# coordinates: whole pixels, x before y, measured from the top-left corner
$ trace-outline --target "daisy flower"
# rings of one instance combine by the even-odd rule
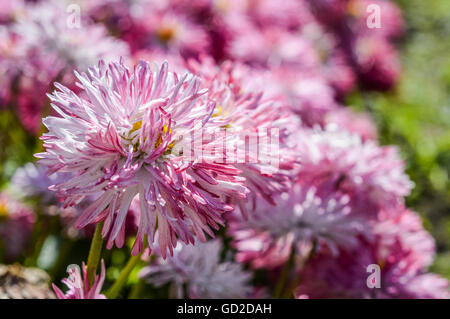
[[[133,19],[133,27],[124,34],[124,38],[129,44],[134,51],[146,48],[162,48],[167,52],[189,56],[204,52],[208,49],[209,41],[208,34],[201,24],[197,24],[188,16],[180,12],[177,12],[170,8],[169,4],[161,3],[148,2],[143,4],[141,10],[135,10],[131,11]]]
[[[90,68],[86,73],[76,73],[81,91],[79,95],[59,84],[55,84],[58,90],[49,96],[54,108],[61,117],[46,117],[43,122],[50,131],[42,136],[46,152],[37,154],[41,164],[49,167],[49,173],[57,172],[72,173],[71,178],[52,187],[65,201],[65,206],[76,205],[87,195],[101,194],[78,218],[76,226],[82,228],[89,224],[104,221],[102,235],[108,238],[108,247],[112,246],[115,240],[124,236],[124,224],[129,206],[135,197],[139,195],[141,214],[133,255],[141,251],[145,239],[152,248],[157,228],[160,234],[159,243],[163,256],[176,245],[177,237],[186,243],[194,243],[194,236],[205,241],[205,233],[213,235],[211,229],[223,224],[221,214],[234,209],[224,200],[244,198],[248,192],[239,169],[221,162],[222,146],[232,137],[224,137],[219,134],[212,140],[201,138],[206,131],[216,126],[208,124],[215,109],[215,102],[205,99],[206,89],[201,89],[199,79],[188,73],[182,76],[169,71],[167,63],[152,66],[142,61],[130,71],[123,63],[106,64],[102,60],[97,67]]]
[[[304,248],[310,247],[317,242],[319,251],[323,245],[337,255],[340,248],[349,249],[356,246],[358,242],[357,238],[366,228],[362,220],[352,214],[351,209],[348,204],[349,200],[348,196],[340,196],[336,194],[330,194],[326,196],[320,196],[313,187],[301,187],[295,184],[290,192],[282,194],[275,199],[276,208],[264,202],[258,202],[254,209],[249,215],[248,220],[236,215],[231,216],[228,230],[228,234],[233,238],[233,245],[238,251],[236,258],[239,262],[249,262],[253,268],[274,268],[286,262],[293,249],[302,256]]]
[[[370,240],[361,240],[359,245],[349,251],[341,251],[337,257],[326,252],[320,253],[312,259],[305,269],[298,275],[302,277],[302,282],[296,292],[297,297],[322,298],[450,298],[450,293],[448,281],[432,273],[427,273],[427,269],[432,261],[435,249],[433,238],[424,230],[417,214],[404,208],[400,208],[398,212],[388,214],[395,217],[382,223],[375,224],[373,230],[374,237]],[[371,284],[378,284],[378,288],[369,288],[368,279],[376,268],[367,268],[376,266],[380,270],[379,277],[371,277]]]
[[[265,200],[275,205],[272,197],[281,193],[289,188],[293,174],[291,172],[296,166],[295,150],[293,146],[286,143],[287,138],[298,127],[299,123],[283,100],[278,97],[266,97],[252,78],[260,76],[260,72],[256,71],[241,63],[226,61],[218,65],[210,58],[202,56],[199,62],[195,60],[188,60],[188,67],[195,74],[199,76],[208,88],[208,97],[216,102],[216,110],[213,114],[211,120],[228,131],[239,136],[239,143],[236,147],[236,160],[234,166],[242,171],[241,175],[246,178],[246,186],[252,191],[246,199],[237,203],[242,213],[247,216],[248,207],[244,202],[256,200],[255,196],[260,196]]]
[[[13,192],[22,198],[39,198],[42,205],[54,205],[58,204],[59,200],[56,195],[56,193],[49,190],[49,187],[62,181],[69,176],[66,174],[57,174],[48,175],[45,167],[31,163],[27,163],[26,165],[16,170],[11,180],[11,187]]]
[[[50,61],[51,69],[57,68],[62,69],[68,66],[85,69],[89,66],[94,65],[100,58],[108,61],[113,60],[128,54],[128,48],[126,44],[120,40],[109,36],[106,28],[99,24],[95,24],[82,16],[79,25],[69,23],[68,14],[66,11],[67,7],[59,2],[43,2],[36,4],[28,4],[26,8],[26,13],[12,26],[12,30],[21,38],[21,42],[24,47],[30,54],[30,58]]]
[[[341,107],[342,108],[337,108],[327,113],[325,119],[325,124],[330,130],[337,129],[349,132],[351,134],[355,134],[360,136],[363,141],[373,140],[377,140],[378,135],[376,126],[368,114],[364,113],[358,113],[353,111],[349,108]]]
[[[205,243],[198,243],[193,246],[179,245],[175,248],[173,257],[166,259],[159,258],[140,271],[140,277],[145,279],[149,283],[158,287],[168,283],[172,283],[172,291],[175,298],[210,298],[214,299],[221,298],[249,298],[253,290],[249,283],[251,279],[251,273],[244,271],[241,265],[236,263],[226,261],[221,263],[220,258],[222,248],[222,244],[220,240],[212,240]],[[183,290],[185,285],[186,291]]]
[[[322,75],[320,70],[307,70],[299,69],[287,66],[280,66],[280,67],[269,69],[265,76],[255,80],[255,82],[259,82],[265,86],[265,94],[269,97],[282,97],[293,113],[299,116],[303,126],[308,127],[323,126],[327,113],[339,107],[335,99],[335,92],[328,82]]]
[[[403,202],[403,197],[408,195],[414,185],[404,171],[404,162],[400,157],[396,148],[392,146],[380,146],[374,141],[367,141],[363,142],[359,136],[329,127],[325,130],[301,130],[297,136],[296,140],[302,165],[298,177],[301,183],[319,186],[331,192],[339,190],[346,194],[350,195],[352,199],[361,203],[366,207],[371,204],[381,207],[394,206]]]

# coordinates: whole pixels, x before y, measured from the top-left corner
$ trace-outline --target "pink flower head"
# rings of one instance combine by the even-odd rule
[[[394,47],[386,40],[380,37],[374,36],[358,36],[354,42],[353,47],[353,52],[357,66],[357,71],[364,86],[370,89],[381,90],[390,90],[396,82],[400,75],[401,69],[401,65]]]
[[[45,96],[50,84],[56,79],[63,83],[73,82],[72,68],[79,68],[84,70],[89,66],[97,63],[99,59],[111,60],[128,54],[128,48],[125,43],[108,35],[107,31],[102,25],[93,23],[82,15],[79,21],[70,21],[69,16],[66,11],[68,7],[59,1],[36,3],[27,2],[24,7],[23,14],[8,27],[17,39],[18,52],[10,64],[14,63],[12,70],[19,69],[20,73],[18,80],[18,86],[19,94],[16,101],[20,120],[25,128],[32,134],[38,134],[41,124],[42,113],[45,105]]]
[[[344,107],[332,110],[328,112],[325,119],[325,123],[327,127],[346,131],[351,134],[355,134],[360,136],[363,141],[376,140],[378,135],[376,127],[369,115],[364,113],[357,113],[353,111],[349,108],[342,108]]]
[[[302,187],[296,184],[289,193],[284,193],[276,199],[276,208],[263,202],[259,202],[246,221],[240,216],[232,216],[229,227],[229,233],[233,239],[233,245],[238,251],[236,258],[239,262],[249,262],[255,268],[265,267],[272,268],[281,265],[287,261],[292,249],[296,249],[298,254],[302,256],[302,249],[309,247],[316,241],[319,250],[325,246],[337,255],[339,248],[348,249],[354,248],[358,243],[357,236],[366,229],[362,221],[353,215],[348,204],[349,200],[348,196],[340,196],[332,193],[327,196],[319,195],[314,188]]]
[[[19,202],[12,199],[5,193],[0,193],[0,243],[6,254],[6,258],[8,261],[12,261],[22,253],[24,252],[32,231],[35,221],[35,214],[30,208]]]
[[[9,23],[17,17],[26,5],[26,0],[5,0],[0,3],[0,24],[5,23]]]
[[[448,281],[426,271],[432,260],[434,253],[434,242],[432,238],[421,226],[419,215],[401,207],[399,212],[393,213],[394,218],[383,223],[377,224],[373,230],[374,236],[372,240],[368,241],[362,240],[355,250],[341,252],[337,258],[325,252],[314,257],[304,271],[300,274],[304,280],[296,291],[297,297],[322,298],[432,298],[449,298]],[[378,267],[380,271],[379,276],[370,276]]]
[[[151,263],[140,272],[140,276],[150,283],[158,287],[168,283],[172,283],[172,291],[175,298],[183,298],[187,297],[192,298],[248,298],[252,294],[253,290],[249,283],[251,279],[251,273],[243,270],[240,264],[228,261],[223,262],[220,260],[221,250],[223,249],[221,241],[216,239],[203,243],[198,243],[194,245],[179,245],[175,248],[173,257],[170,257],[165,260],[159,257],[156,261]],[[184,295],[183,288],[185,285],[187,289],[187,296]]]
[[[53,289],[58,299],[106,299],[105,295],[101,294],[101,290],[105,279],[105,267],[103,258],[101,262],[101,267],[100,276],[95,275],[94,283],[90,286],[87,274],[87,268],[83,261],[82,266],[82,272],[79,267],[75,265],[68,266],[69,277],[62,280],[63,283],[69,288],[67,292],[63,293],[55,284],[52,284]]]
[[[208,35],[202,25],[196,23],[187,16],[165,7],[164,5],[148,2],[142,9],[134,12],[133,20],[134,26],[131,30],[124,35],[124,39],[127,40],[134,51],[146,48],[161,48],[168,52],[187,56],[194,55],[207,50],[209,42]]]
[[[354,27],[357,27],[359,32],[382,37],[387,39],[399,37],[404,33],[405,26],[401,9],[392,1],[386,0],[353,0],[349,6],[348,5],[349,10],[353,17],[357,19],[359,23]],[[369,7],[370,5],[379,7],[380,8],[379,12],[381,17],[379,20],[380,24],[380,28],[368,28],[367,21],[376,22],[373,15],[374,11]]]
[[[315,49],[310,41],[299,33],[289,32],[285,30],[276,28],[268,28],[261,30],[253,26],[248,26],[244,28],[238,23],[229,48],[229,52],[232,58],[244,62],[254,65],[277,67],[283,65],[295,66],[298,69],[306,70],[318,67],[319,58]]]
[[[27,163],[26,165],[16,170],[11,180],[12,191],[22,198],[38,198],[43,205],[53,205],[58,204],[59,200],[55,193],[49,190],[49,187],[60,182],[69,177],[67,174],[59,174],[57,173],[50,176],[46,174],[46,168],[32,163]]]
[[[241,2],[248,2],[246,10],[250,17],[256,24],[261,26],[274,25],[282,27],[286,29],[296,29],[310,22],[314,19],[305,1],[287,0],[281,4],[276,0],[259,0],[255,1],[251,0]]]
[[[126,44],[118,39],[113,38],[109,36],[107,31],[101,24],[95,24],[82,16],[79,21],[71,21],[68,19],[67,6],[60,2],[52,1],[54,2],[43,2],[36,4],[28,4],[26,12],[11,28],[21,37],[22,44],[29,53],[29,59],[38,59],[44,61],[49,61],[47,66],[52,70],[43,70],[57,74],[59,70],[68,67],[85,69],[89,66],[95,64],[100,58],[109,61],[128,54],[128,48]],[[67,71],[71,72],[71,68]]]
[[[253,196],[259,196],[274,205],[273,197],[288,189],[292,179],[292,169],[297,165],[293,147],[286,143],[289,135],[298,128],[299,123],[282,98],[266,96],[253,78],[261,75],[260,71],[255,71],[241,63],[226,61],[217,66],[211,58],[202,56],[199,62],[192,60],[188,61],[189,70],[200,77],[208,88],[208,97],[216,102],[216,111],[212,116],[211,121],[233,133],[240,136],[238,148],[240,152],[236,159],[235,167],[241,170],[246,180],[246,185],[251,191],[248,197],[238,203],[240,209],[243,214],[247,215],[248,205],[244,205],[245,201],[256,200]]]
[[[323,131],[303,130],[297,136],[297,145],[302,166],[298,175],[299,180],[304,184],[318,185],[332,192],[339,190],[351,196],[352,200],[362,203],[367,207],[371,203],[381,207],[395,206],[403,201],[403,197],[409,194],[413,184],[404,172],[404,163],[399,156],[396,148],[391,146],[380,146],[374,141],[362,142],[360,137],[344,131],[329,129]]]
[[[53,107],[61,117],[47,117],[43,122],[50,131],[42,136],[46,152],[37,154],[41,163],[49,168],[49,173],[58,172],[72,173],[72,178],[53,187],[65,200],[65,206],[75,205],[86,196],[92,194],[102,194],[84,212],[77,221],[76,226],[81,228],[89,224],[104,221],[102,235],[108,238],[108,248],[116,241],[123,245],[125,220],[129,206],[135,196],[139,195],[141,210],[139,229],[132,254],[141,251],[145,236],[151,248],[157,227],[159,232],[159,243],[163,256],[176,245],[177,237],[186,243],[194,243],[194,236],[205,241],[205,232],[213,236],[210,227],[217,229],[222,222],[221,214],[234,209],[224,200],[245,198],[248,191],[238,169],[217,159],[226,139],[218,133],[215,139],[195,139],[216,126],[210,120],[215,108],[215,103],[205,99],[207,91],[200,89],[200,80],[188,73],[182,76],[168,71],[168,63],[163,63],[161,67],[141,61],[132,71],[121,63],[105,64],[102,60],[97,67],[90,68],[87,73],[76,73],[81,91],[78,95],[56,82],[57,90],[50,97]]]
[[[314,46],[320,59],[320,64],[316,67],[320,69],[323,76],[335,90],[337,98],[341,98],[351,91],[355,87],[356,78],[355,73],[350,63],[350,60],[345,51],[339,44],[339,40],[337,36],[330,32],[322,25],[316,22],[314,23],[310,23],[302,28],[301,34],[304,38],[309,40]]]
[[[409,272],[413,273],[429,267],[432,264],[435,253],[435,243],[433,238],[428,232],[424,230],[420,216],[416,213],[408,209],[402,205],[382,211],[379,215],[379,220],[373,223],[373,232],[377,237],[379,247],[391,247],[398,245],[400,249],[408,253]],[[380,258],[386,258],[387,254],[380,249]]]
[[[390,298],[414,299],[433,298],[450,298],[449,281],[437,275],[421,271],[413,273],[409,272],[409,259],[407,254],[395,251],[388,251],[389,257],[386,261],[379,259],[369,247],[362,245],[359,249],[349,253],[341,253],[337,259],[330,256],[317,256],[315,260],[308,265],[306,270],[300,274],[304,279],[295,292],[296,298]],[[370,268],[371,272],[367,270],[370,265],[378,265],[381,269],[379,278],[374,277],[369,279],[374,288],[369,287],[367,283],[368,278],[376,268]],[[379,288],[375,286],[380,279]]]
[[[307,71],[285,66],[280,68],[270,69],[267,73],[267,75],[259,80],[264,83],[265,91],[268,96],[283,96],[292,112],[298,115],[303,125],[307,127],[312,127],[324,124],[326,114],[337,107],[335,99],[335,93],[333,89],[319,71]]]

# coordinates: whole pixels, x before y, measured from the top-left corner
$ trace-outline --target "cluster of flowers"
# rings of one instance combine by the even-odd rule
[[[173,297],[208,298],[290,297],[305,298],[441,298],[450,296],[446,280],[427,272],[435,250],[433,238],[424,230],[419,216],[405,207],[404,198],[413,189],[396,147],[378,145],[376,128],[367,115],[356,113],[341,105],[342,98],[355,88],[383,90],[391,89],[400,73],[392,41],[403,32],[402,12],[388,0],[267,0],[59,1],[19,1],[0,4],[0,71],[0,106],[13,109],[30,134],[39,135],[42,121],[47,129],[42,135],[44,151],[37,154],[38,165],[30,163],[17,171],[11,182],[11,192],[26,198],[39,197],[40,214],[61,216],[67,235],[92,237],[94,226],[101,227],[101,236],[107,240],[106,248],[123,247],[127,238],[135,239],[131,253],[149,261],[139,274],[143,280],[157,287],[169,283]],[[24,249],[35,219],[33,211],[3,194],[0,198],[0,235],[10,260]],[[57,298],[106,298],[101,292],[106,270],[102,262],[101,274],[90,284],[85,265],[63,282],[70,288],[65,294],[55,286]],[[379,5],[383,27],[368,28],[368,3]],[[265,286],[252,284],[252,270],[264,269],[268,279]],[[378,264],[380,281],[369,286],[367,268]],[[221,226],[225,226],[227,241],[213,238]]]

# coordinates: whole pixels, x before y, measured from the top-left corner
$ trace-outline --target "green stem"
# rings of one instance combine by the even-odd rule
[[[296,288],[300,285],[302,278],[300,274],[295,277],[295,278],[292,283],[282,296],[282,298],[287,299],[291,298],[294,294]],[[309,261],[314,257],[316,250],[317,243],[318,242],[314,241],[310,251],[309,253],[303,261],[302,264],[302,269],[304,269],[304,268]]]
[[[145,286],[145,283],[141,278],[133,287],[129,295],[129,299],[139,299],[139,297],[142,291]]]
[[[280,299],[285,288],[288,277],[291,272],[292,268],[294,264],[295,256],[295,250],[292,246],[290,255],[288,260],[285,264],[280,275],[280,277],[277,284],[275,288],[274,297],[276,299]]]
[[[97,224],[95,231],[94,236],[92,240],[88,257],[87,266],[87,274],[90,285],[94,283],[96,271],[100,260],[102,249],[103,243],[103,239],[101,233],[103,222]]]
[[[120,273],[119,276],[114,283],[106,293],[106,297],[109,299],[116,299],[124,285],[127,283],[129,275],[140,260],[142,253],[142,252],[135,256],[132,256],[127,263]]]

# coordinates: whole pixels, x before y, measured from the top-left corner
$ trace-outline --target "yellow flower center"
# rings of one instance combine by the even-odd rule
[[[131,135],[133,133],[142,127],[142,120],[139,121],[134,123],[131,131],[130,132]]]
[[[221,105],[217,105],[217,109],[216,107],[217,111],[211,116],[213,117],[217,117],[221,115],[222,113],[222,107]]]
[[[129,136],[130,136],[135,132],[141,128],[142,126],[142,120],[139,121],[134,123],[131,130],[130,129]],[[140,144],[140,140],[138,139],[134,145],[133,143],[133,151],[136,152],[137,152],[138,148]],[[124,139],[130,142],[132,141],[132,138],[128,137],[129,138],[122,136]]]
[[[168,43],[175,38],[176,32],[175,28],[171,26],[163,26],[158,30],[156,34],[158,39],[162,42],[164,43]]]
[[[224,108],[220,105],[218,105],[216,106],[216,110],[213,114],[212,117],[214,117],[225,116],[227,113],[227,111],[222,109]],[[232,126],[229,124],[225,124],[227,125],[223,125],[222,128],[229,128]]]
[[[142,120],[139,121],[134,123],[129,133],[129,136],[133,135],[133,133],[142,128]],[[159,134],[155,142],[154,149],[158,148],[162,143],[163,141],[163,135]],[[165,135],[170,134],[172,133],[172,129],[169,130],[169,125],[165,124],[163,128],[163,134]],[[137,140],[133,145],[133,151],[137,153],[140,144],[140,140],[138,138]],[[174,146],[174,142],[171,142],[168,146],[166,152],[165,150],[165,154],[170,153],[172,149]],[[130,142],[133,140],[129,137],[127,138],[124,137],[124,139]]]
[[[157,139],[155,143],[155,149],[159,147],[163,141],[162,139],[162,135],[160,134]],[[168,134],[168,124],[165,124],[163,128],[163,131],[164,135],[170,134],[172,133],[172,129],[171,128]],[[174,142],[170,142],[168,146],[165,152],[164,152],[165,154],[170,153],[174,145]]]

